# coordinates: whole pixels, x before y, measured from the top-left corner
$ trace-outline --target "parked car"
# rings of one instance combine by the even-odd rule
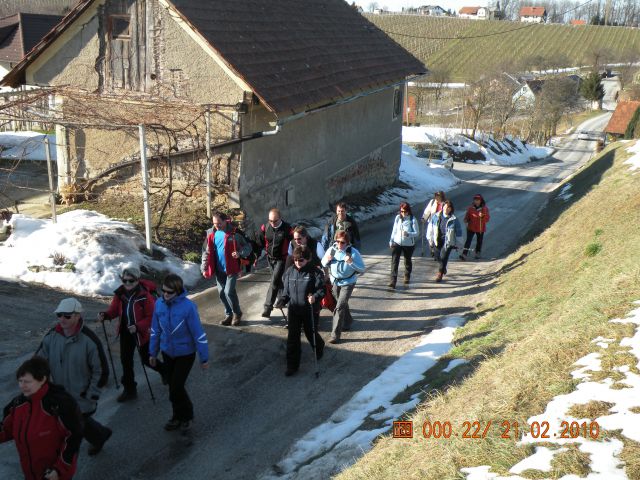
[[[416,155],[421,158],[425,158],[429,164],[435,165],[439,165],[444,167],[451,171],[453,168],[453,159],[449,153],[444,150],[432,148],[418,148]]]

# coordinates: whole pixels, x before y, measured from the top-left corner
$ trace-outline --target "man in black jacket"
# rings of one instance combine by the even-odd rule
[[[312,253],[307,246],[297,246],[293,252],[293,259],[294,265],[288,268],[283,279],[283,294],[276,305],[279,309],[288,304],[288,315],[287,364],[286,376],[290,376],[296,373],[299,367],[301,354],[301,343],[300,334],[302,326],[310,345],[314,348],[317,359],[321,359],[324,348],[324,342],[318,331],[320,307],[320,301],[325,294],[323,272],[311,262]],[[314,324],[310,323],[312,316]]]
[[[288,253],[289,245],[293,237],[293,232],[291,226],[282,220],[280,212],[277,208],[272,208],[269,213],[267,226],[262,225],[260,234],[256,236],[258,237],[260,248],[265,250],[271,272],[271,278],[265,301],[262,317],[269,318],[275,301],[282,289],[282,278]]]
[[[321,240],[323,249],[326,251],[334,241],[335,232],[342,230],[348,232],[351,243],[358,251],[360,248],[360,236],[358,227],[356,222],[351,216],[347,214],[347,208],[346,203],[341,202],[336,205],[336,212],[327,223]]]

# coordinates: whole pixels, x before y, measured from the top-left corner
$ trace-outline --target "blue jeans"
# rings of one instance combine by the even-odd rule
[[[229,316],[233,313],[241,316],[242,312],[240,308],[239,301],[236,290],[237,275],[228,276],[225,272],[216,271],[215,273],[216,277],[216,284],[220,298],[225,310],[225,315]]]

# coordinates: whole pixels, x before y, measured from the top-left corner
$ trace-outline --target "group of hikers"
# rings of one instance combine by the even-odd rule
[[[353,319],[348,305],[359,275],[366,269],[360,250],[361,239],[357,223],[347,212],[346,203],[340,203],[326,224],[320,241],[311,237],[304,226],[292,226],[283,220],[277,207],[270,210],[266,221],[251,241],[225,214],[217,212],[212,215],[213,227],[207,231],[202,253],[201,272],[205,278],[214,279],[224,311],[221,326],[240,326],[243,314],[236,288],[239,276],[264,250],[271,275],[261,317],[270,318],[274,308],[282,311],[287,306],[286,376],[294,375],[300,367],[302,330],[312,347],[317,371],[317,360],[322,359],[325,343],[318,331],[320,312],[323,306],[333,311],[329,343],[339,343],[343,333],[351,330]],[[82,306],[76,298],[65,298],[56,307],[57,324],[44,337],[34,357],[24,362],[15,373],[21,393],[4,408],[0,434],[0,442],[15,440],[25,478],[55,480],[73,478],[82,437],[89,443],[88,455],[97,455],[113,433],[94,419],[101,390],[108,381],[109,364],[99,337],[84,323]],[[110,306],[97,316],[106,337],[105,321],[117,318],[123,390],[117,398],[118,403],[132,401],[138,396],[134,372],[134,357],[137,350],[152,397],[146,366],[158,372],[164,385],[168,385],[172,414],[164,426],[164,430],[189,432],[194,413],[185,385],[197,354],[201,368],[208,369],[208,341],[195,304],[189,299],[181,276],[168,274],[162,282],[161,295],[156,299],[156,284],[143,278],[138,267],[128,266],[120,274],[121,285],[115,290]],[[431,255],[439,264],[436,282],[442,281],[450,255],[463,233],[452,203],[443,192],[436,192],[423,211],[422,220]],[[389,244],[391,251],[390,289],[396,287],[400,257],[404,257],[404,283],[409,284],[412,271],[412,258],[421,230],[408,202],[403,202],[394,220]],[[483,197],[477,194],[463,217],[468,237],[458,258],[465,260],[476,236],[475,257],[479,259],[489,214]],[[112,355],[107,338],[107,351],[115,374]]]

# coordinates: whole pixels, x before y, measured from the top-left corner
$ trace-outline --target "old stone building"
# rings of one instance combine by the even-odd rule
[[[212,131],[214,143],[224,145],[215,149],[214,181],[227,184],[230,197],[251,217],[262,217],[268,207],[279,206],[289,218],[316,215],[344,196],[391,184],[397,179],[400,160],[403,85],[407,78],[427,72],[423,65],[342,0],[82,0],[7,76],[3,83],[13,86],[25,83],[51,87],[57,127],[59,171],[68,182],[79,177],[92,178],[119,162],[136,157],[140,150],[136,124],[148,125],[157,135],[147,139],[156,152],[178,158],[182,153],[204,155],[204,111],[208,106],[215,116]]]

